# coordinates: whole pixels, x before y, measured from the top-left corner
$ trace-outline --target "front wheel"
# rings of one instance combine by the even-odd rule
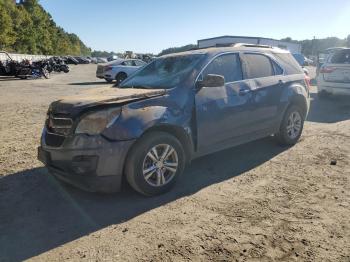
[[[296,106],[292,106],[287,109],[287,110],[285,114],[281,123],[280,129],[278,133],[275,136],[279,144],[287,146],[296,144],[300,137],[302,133],[304,122],[304,117],[303,110]]]
[[[173,136],[167,133],[161,132],[153,132],[145,135],[138,141],[136,143],[131,150],[126,161],[125,171],[127,180],[134,189],[142,194],[150,196],[153,195],[158,195],[169,191],[174,185],[176,181],[183,171],[185,166],[185,154],[181,143]]]
[[[122,82],[127,78],[127,74],[125,73],[118,73],[116,77],[116,86],[119,86],[121,82]]]

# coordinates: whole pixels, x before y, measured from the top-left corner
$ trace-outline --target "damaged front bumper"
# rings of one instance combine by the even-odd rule
[[[38,149],[38,158],[48,169],[50,174],[61,180],[88,191],[97,192],[116,192],[120,190],[122,179],[124,163],[128,152],[135,140],[121,141],[110,141],[100,135],[96,136],[91,136],[83,134],[74,135],[66,138],[62,145],[58,147],[48,146],[45,140],[47,130],[44,128],[41,140],[41,145]]]

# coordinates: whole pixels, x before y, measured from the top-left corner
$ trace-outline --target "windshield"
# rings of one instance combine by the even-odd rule
[[[134,75],[125,81],[121,84],[120,88],[141,88],[168,89],[173,87],[177,85],[184,80],[197,64],[201,59],[205,55],[201,54],[192,54],[190,55],[184,55],[174,56],[159,58],[149,64],[142,69]]]

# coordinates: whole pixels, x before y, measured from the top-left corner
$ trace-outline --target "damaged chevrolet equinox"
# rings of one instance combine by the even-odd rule
[[[47,118],[42,134],[38,157],[46,166],[51,174],[59,179],[89,191],[102,192],[114,192],[120,189],[123,178],[137,191],[145,195],[157,195],[170,190],[182,174],[187,163],[197,157],[268,136],[274,136],[282,145],[294,145],[300,137],[309,106],[309,87],[302,69],[288,51],[277,48],[240,45],[242,46],[201,49],[163,56],[155,60],[132,75],[117,87],[102,88],[99,94],[91,94],[69,97],[53,102],[48,109]]]

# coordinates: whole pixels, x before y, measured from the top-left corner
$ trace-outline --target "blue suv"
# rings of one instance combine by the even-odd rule
[[[141,69],[120,84],[118,88],[104,89],[98,94],[70,97],[52,103],[49,108],[37,156],[47,167],[50,173],[60,179],[90,191],[114,192],[119,190],[124,177],[136,191],[146,195],[155,195],[169,191],[183,172],[186,164],[195,158],[227,148],[272,135],[283,145],[294,145],[300,137],[309,106],[309,88],[302,69],[289,52],[278,48],[246,46],[211,48],[162,56]]]

